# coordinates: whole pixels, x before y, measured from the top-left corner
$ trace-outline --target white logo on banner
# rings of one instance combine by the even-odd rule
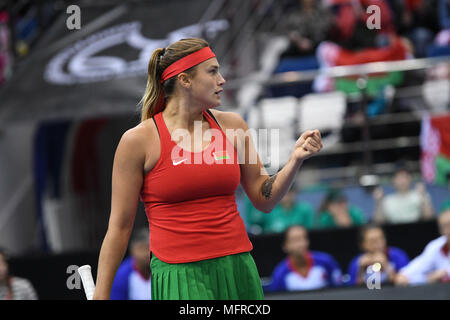
[[[86,83],[103,81],[113,79],[146,75],[149,61],[151,54],[156,48],[165,47],[174,42],[184,38],[200,36],[203,28],[208,37],[213,37],[219,32],[227,29],[229,25],[226,20],[207,21],[204,25],[196,24],[181,28],[169,33],[166,39],[149,39],[141,35],[141,22],[134,22],[118,25],[94,34],[83,40],[77,42],[63,50],[50,60],[44,73],[44,79],[52,84],[70,85],[78,83]],[[137,60],[128,61],[121,57],[109,55],[98,55],[104,51],[125,44],[140,51]]]

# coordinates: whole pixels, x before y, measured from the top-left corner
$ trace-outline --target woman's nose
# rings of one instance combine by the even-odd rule
[[[227,82],[226,81],[223,76],[219,73],[219,85],[223,85]]]

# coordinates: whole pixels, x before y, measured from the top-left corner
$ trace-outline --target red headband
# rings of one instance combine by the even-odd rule
[[[198,64],[211,58],[215,57],[215,55],[209,47],[205,47],[180,59],[176,61],[167,67],[163,72],[161,78],[161,83],[170,78]]]

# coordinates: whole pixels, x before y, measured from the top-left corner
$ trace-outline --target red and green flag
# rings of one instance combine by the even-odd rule
[[[450,172],[450,114],[430,116],[428,114],[423,117],[422,124],[420,141],[422,153],[421,156],[421,166],[423,178],[426,182],[446,186],[448,185],[447,176]]]

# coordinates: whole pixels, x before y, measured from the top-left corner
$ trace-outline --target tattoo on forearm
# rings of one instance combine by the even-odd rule
[[[261,191],[263,196],[267,199],[270,199],[272,194],[272,186],[277,176],[277,174],[276,174],[266,179],[267,180],[263,183]]]

